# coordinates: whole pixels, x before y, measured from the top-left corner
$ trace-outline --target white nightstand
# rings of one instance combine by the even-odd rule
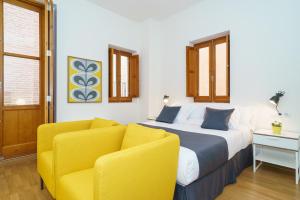
[[[260,130],[258,131],[254,131],[253,136],[253,168],[254,174],[259,167],[260,167],[263,162],[265,162],[290,168],[295,169],[295,175],[296,185],[299,181],[300,165],[300,157],[299,153],[300,147],[300,134],[291,132],[283,132],[279,135],[277,134],[273,134],[271,130]],[[257,166],[256,161],[261,161]]]

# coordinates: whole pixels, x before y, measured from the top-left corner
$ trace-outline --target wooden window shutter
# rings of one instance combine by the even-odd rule
[[[195,48],[198,53],[197,60],[198,61],[197,66],[198,71],[197,72],[197,95],[194,99],[195,102],[211,102],[213,101],[212,97],[213,89],[214,82],[213,84],[213,69],[212,65],[213,63],[212,61],[213,53],[211,40],[207,42],[203,42],[195,45]]]
[[[222,37],[213,40],[213,49],[214,53],[213,58],[213,70],[214,84],[213,101],[216,102],[225,103],[229,103],[230,101],[230,48],[229,35]],[[217,49],[217,45],[221,45],[219,44],[223,45],[224,49],[226,49],[221,52],[226,52],[222,54],[226,56],[226,58],[224,59],[220,59],[220,55],[216,54],[218,53]],[[219,84],[219,87],[218,85],[218,81],[217,72],[218,70],[222,72],[225,76]],[[220,60],[225,60],[226,63],[222,63],[217,70],[217,62],[218,58]],[[220,91],[218,94],[217,92],[217,88],[220,88],[220,84],[223,92],[220,95]],[[220,67],[220,66],[225,66],[221,68]]]
[[[138,55],[134,55],[130,57],[130,90],[130,96],[133,97],[139,97],[139,57]]]
[[[198,86],[198,67],[199,57],[197,49],[196,48],[187,46],[186,49],[186,96],[189,97],[195,97],[197,96]]]

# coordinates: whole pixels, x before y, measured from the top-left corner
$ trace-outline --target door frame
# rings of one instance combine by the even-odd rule
[[[56,57],[56,44],[55,46],[56,38],[56,15],[53,15],[56,11],[54,7],[53,0],[44,0],[44,14],[45,22],[44,26],[45,30],[45,41],[44,39],[46,52],[45,56],[45,92],[46,96],[45,103],[45,122],[47,123],[51,123],[55,122],[56,118],[55,113],[55,71],[56,61],[55,63]],[[48,50],[49,53],[47,53]]]
[[[3,32],[4,32],[3,26],[4,28],[3,22],[4,24],[3,11],[3,0],[0,0],[0,13],[3,13],[1,14],[0,15],[0,82],[1,80],[0,89],[0,126],[0,156],[2,156],[3,138],[3,109],[2,111],[3,105],[2,107],[3,103],[3,91],[2,93],[3,87],[3,71],[4,57],[3,53],[4,49],[4,36]]]
[[[6,2],[23,7],[22,5],[29,5],[30,7],[34,7],[40,10],[40,20],[41,26],[40,35],[41,33],[40,42],[40,82],[40,101],[40,105],[38,105],[42,107],[42,123],[50,123],[55,121],[55,109],[54,92],[55,94],[54,66],[55,62],[54,57],[54,29],[53,0],[44,0],[44,3],[37,2],[36,0],[0,0],[0,13],[3,13],[3,3]],[[3,14],[0,14],[0,83],[0,148],[0,159],[3,155],[3,119],[4,97],[4,88],[3,86],[4,76],[4,23]]]

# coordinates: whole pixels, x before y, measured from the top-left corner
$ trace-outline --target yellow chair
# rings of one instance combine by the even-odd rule
[[[86,130],[57,136],[54,140],[55,177],[57,188],[57,200],[171,200],[175,190],[179,148],[179,139],[177,135],[171,134],[161,130],[148,128],[133,124],[127,126],[118,126],[106,128],[99,132],[92,130]]]
[[[110,120],[106,120],[98,118],[92,120],[75,121],[71,122],[66,122],[46,124],[39,126],[37,136],[37,166],[38,172],[41,178],[41,189],[43,189],[44,183],[54,199],[56,197],[55,190],[55,184],[54,177],[55,171],[54,167],[55,165],[53,157],[53,142],[55,137],[63,133],[78,131],[93,128],[99,129],[100,128],[113,126],[118,124],[117,122]]]

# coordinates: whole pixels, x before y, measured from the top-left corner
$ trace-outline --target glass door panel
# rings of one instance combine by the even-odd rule
[[[115,97],[117,96],[117,55],[115,54],[113,54],[113,70],[112,68],[113,76],[113,87],[112,85],[113,89],[112,88],[113,93],[112,96]]]
[[[199,92],[198,90],[199,96],[209,96],[210,94],[210,76],[209,78],[210,74],[209,51],[209,47],[205,47],[203,48],[199,48]]]
[[[15,57],[8,56],[4,56],[4,106],[27,105],[38,105],[40,101],[39,94],[40,89],[39,82],[40,84],[39,77],[40,72],[39,67],[39,61],[37,60],[27,59]]]
[[[215,92],[216,96],[226,96],[228,91],[227,90],[227,44],[225,43],[220,43],[222,44],[217,44],[215,48],[216,56],[215,55],[216,61],[216,66],[215,64],[216,70],[215,69],[216,76],[216,88]]]
[[[35,105],[40,104],[40,13],[30,9],[5,2],[3,4],[4,38],[4,60],[3,64],[4,76],[4,106]]]
[[[129,75],[128,77],[129,73],[129,58],[126,56],[121,56],[121,97],[128,97],[129,95]]]
[[[39,13],[28,9],[4,2],[3,8],[4,10],[4,52],[11,53],[19,54],[38,57],[40,56],[40,18]]]

